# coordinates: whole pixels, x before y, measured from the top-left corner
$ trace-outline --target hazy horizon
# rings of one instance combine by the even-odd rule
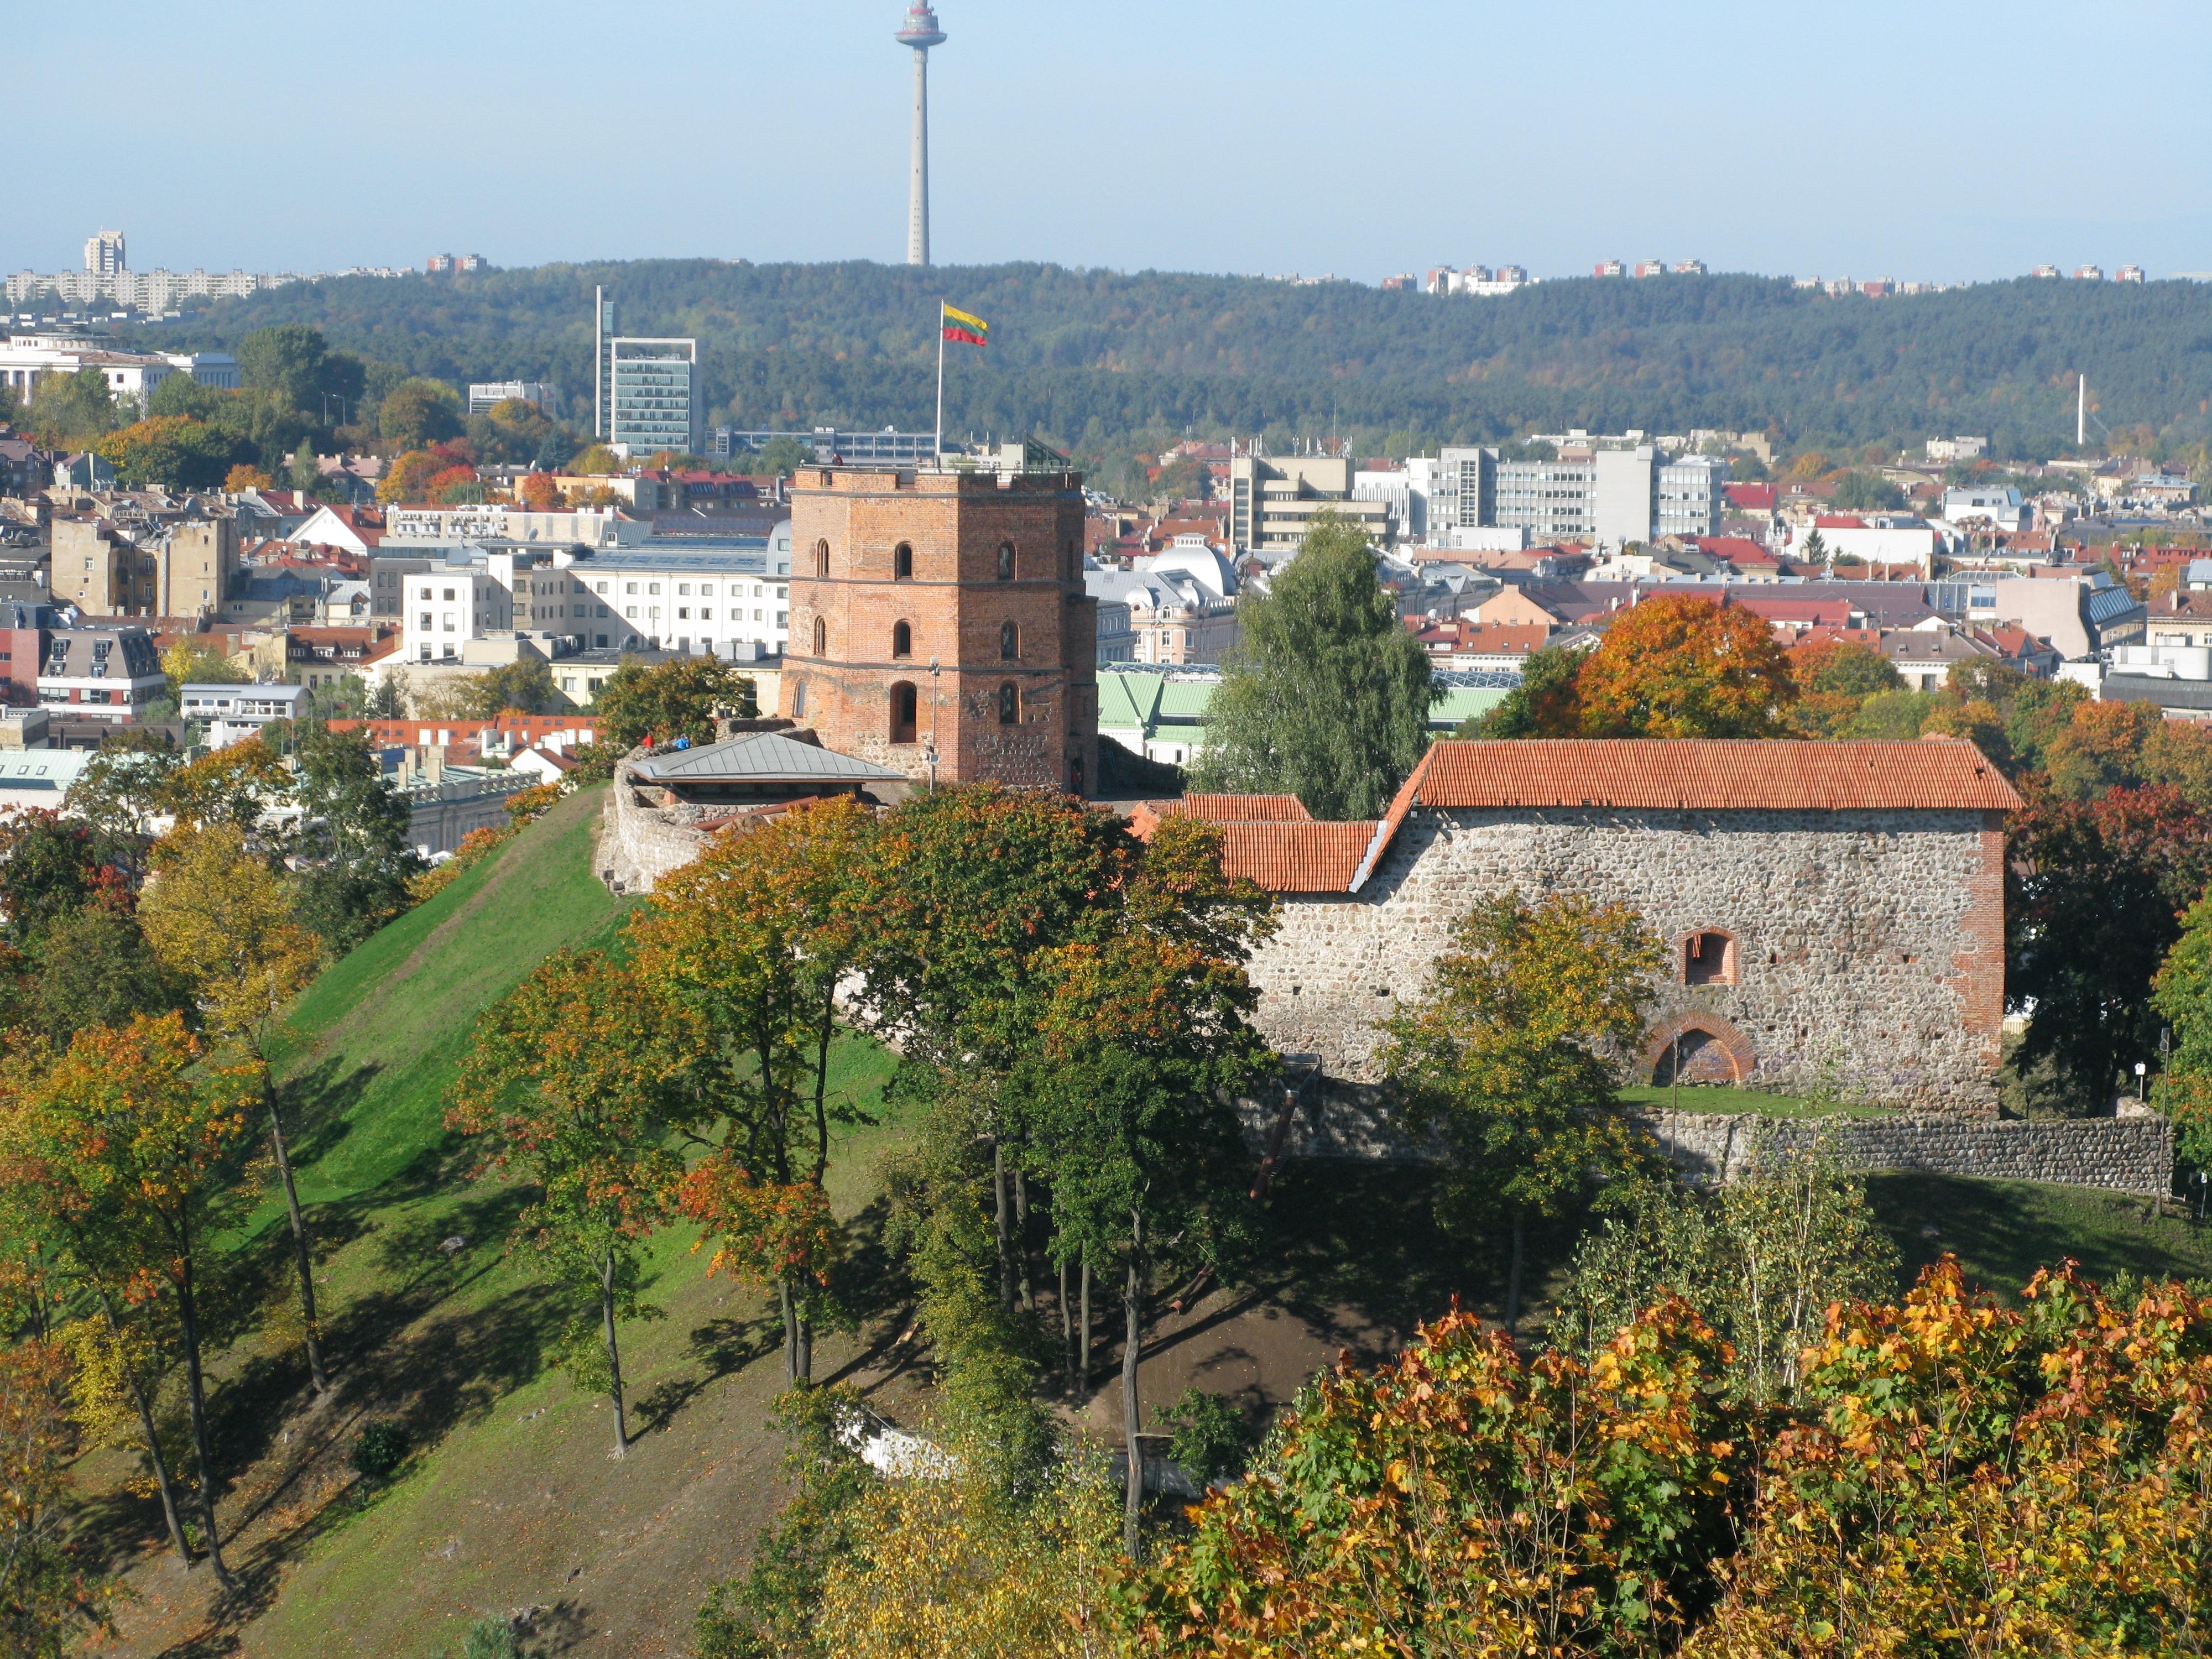
[[[2021,275],[2033,263],[2142,264],[2154,277],[2212,268],[2212,185],[2194,166],[2212,125],[2192,82],[2212,46],[2212,9],[2142,0],[2102,7],[2094,29],[2051,0],[1932,9],[1889,0],[1809,19],[1723,0],[1689,0],[1666,15],[1621,3],[1479,14],[1432,0],[1352,14],[1306,3],[1179,9],[1146,0],[1094,10],[942,0],[948,43],[932,54],[933,251],[946,266],[1032,261],[1077,267],[1379,278],[1438,264],[1521,263],[1539,276],[1584,276],[1599,258],[1702,258],[1716,271],[1958,282]],[[131,0],[82,17],[32,10],[15,25],[25,64],[98,63],[99,73],[23,76],[13,90],[27,179],[0,240],[5,270],[75,270],[88,234],[123,229],[134,269],[419,267],[429,252],[479,252],[502,267],[607,258],[704,257],[811,263],[902,255],[908,58],[892,40],[899,0],[839,0],[805,9],[672,0],[640,24],[567,0],[449,8],[398,0],[368,21],[249,0],[189,16]]]

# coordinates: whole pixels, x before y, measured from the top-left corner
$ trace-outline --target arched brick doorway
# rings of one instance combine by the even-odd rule
[[[1690,1013],[1661,1024],[1648,1038],[1644,1051],[1644,1068],[1655,1085],[1666,1086],[1673,1082],[1742,1085],[1756,1069],[1756,1054],[1748,1040],[1726,1021],[1705,1013]]]

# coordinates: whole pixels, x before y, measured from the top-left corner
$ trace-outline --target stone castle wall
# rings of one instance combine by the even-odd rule
[[[1567,890],[1633,906],[1666,944],[1672,957],[1642,1062],[1664,1058],[1677,1031],[1699,1055],[1683,1075],[1786,1092],[1820,1091],[1928,1110],[1993,1115],[2002,1012],[2002,834],[1995,818],[1976,811],[1668,811],[1594,809],[1426,809],[1411,813],[1359,894],[1287,896],[1279,931],[1253,957],[1258,1026],[1279,1051],[1316,1054],[1329,1079],[1356,1084],[1375,1081],[1376,1022],[1420,995],[1453,924],[1479,900],[1515,887],[1528,896]],[[1729,937],[1735,983],[1683,984],[1682,941],[1708,931]]]
[[[595,853],[595,874],[615,891],[627,894],[652,892],[659,880],[696,859],[705,848],[709,837],[684,820],[707,815],[705,808],[657,807],[646,800],[617,765],[617,775],[609,787]]]

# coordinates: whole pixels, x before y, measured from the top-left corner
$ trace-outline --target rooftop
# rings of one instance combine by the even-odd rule
[[[663,783],[823,781],[854,782],[905,781],[905,775],[858,758],[795,740],[776,732],[762,732],[683,750],[665,750],[632,765],[632,773],[646,781]]]

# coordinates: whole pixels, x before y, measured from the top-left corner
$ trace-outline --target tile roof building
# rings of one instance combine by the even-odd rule
[[[1907,742],[1572,740],[1437,743],[1377,822],[1324,824],[1290,814],[1277,798],[1198,797],[1180,806],[1223,825],[1227,872],[1255,879],[1283,897],[1282,925],[1251,962],[1261,1029],[1280,1051],[1316,1054],[1348,1124],[1371,1109],[1377,1021],[1421,994],[1453,922],[1480,899],[1505,890],[1577,892],[1633,906],[1663,943],[1667,961],[1638,1068],[1659,1080],[1737,1082],[1783,1091],[1832,1089],[1892,1104],[1974,1112],[1994,1110],[2003,1009],[2003,817],[2021,799],[1973,744],[1942,738]],[[1155,805],[1133,820],[1140,834],[1170,810]]]

